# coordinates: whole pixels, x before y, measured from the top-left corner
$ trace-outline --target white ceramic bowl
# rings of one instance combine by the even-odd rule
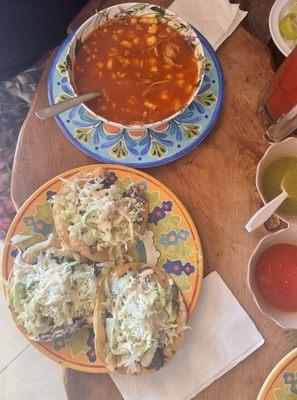
[[[259,193],[264,204],[267,203],[264,197],[263,192],[261,187],[262,177],[265,170],[270,163],[279,158],[283,156],[292,156],[292,155],[297,157],[297,138],[293,137],[290,137],[282,141],[272,144],[267,150],[262,158],[258,164],[256,174],[256,186]],[[281,219],[288,223],[292,223],[297,225],[297,216],[289,216],[281,214],[275,213]]]
[[[292,4],[292,0],[276,0],[270,12],[269,19],[269,27],[271,36],[275,44],[284,56],[288,56],[292,50],[292,47],[290,47],[288,42],[282,36],[279,29],[279,21],[289,12],[287,11],[289,4]]]
[[[275,308],[268,303],[266,301],[262,296],[255,281],[255,268],[259,257],[263,252],[266,249],[274,244],[285,243],[297,245],[297,225],[293,225],[288,228],[266,236],[259,243],[251,256],[248,266],[248,277],[247,275],[248,285],[250,290],[256,303],[261,311],[283,328],[288,329],[297,329],[297,312],[287,312],[281,311]]]
[[[198,67],[199,75],[198,79],[199,83],[188,102],[177,112],[165,119],[150,124],[140,125],[125,125],[114,121],[108,120],[97,114],[86,106],[91,115],[110,125],[123,129],[136,130],[140,130],[157,127],[179,115],[193,100],[197,94],[202,84],[204,73],[204,53],[203,48],[197,35],[188,23],[170,11],[159,6],[145,3],[124,3],[109,7],[96,13],[83,23],[75,33],[71,41],[67,55],[67,74],[71,87],[77,96],[72,71],[72,67],[75,61],[75,56],[76,50],[87,37],[99,26],[105,24],[107,20],[111,20],[126,15],[127,11],[132,15],[139,16],[143,15],[150,16],[157,16],[158,20],[163,20],[172,28],[177,29],[191,46],[196,57]]]

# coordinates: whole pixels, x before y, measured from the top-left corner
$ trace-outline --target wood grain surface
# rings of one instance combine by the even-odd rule
[[[257,164],[268,145],[263,139],[263,132],[256,114],[259,96],[265,84],[273,75],[269,50],[241,27],[219,48],[218,55],[225,74],[225,99],[222,114],[213,131],[202,144],[185,156],[171,164],[147,170],[150,174],[164,183],[179,197],[190,212],[200,233],[205,256],[205,274],[217,270],[242,305],[247,311],[266,340],[264,346],[198,395],[195,400],[255,400],[265,377],[281,357],[297,345],[297,333],[292,331],[284,331],[260,313],[253,301],[246,283],[247,263],[250,255],[260,238],[267,233],[264,227],[252,234],[245,232],[244,225],[254,211],[259,207],[261,203],[255,187],[255,173]],[[68,169],[95,162],[79,151],[63,136],[54,120],[40,121],[35,117],[34,110],[47,104],[47,69],[44,73],[37,90],[35,98],[20,135],[13,171],[12,186],[12,194],[16,207],[20,206],[33,191],[48,179]],[[108,375],[97,375],[78,372],[64,368],[63,373],[66,392],[69,400],[118,400],[122,398]],[[90,9],[76,20],[76,24],[83,20],[87,14],[98,2],[92,0]]]

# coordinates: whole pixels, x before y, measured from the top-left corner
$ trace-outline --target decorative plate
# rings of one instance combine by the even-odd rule
[[[295,348],[282,359],[275,367],[271,372],[267,378],[256,400],[297,400],[297,348]]]
[[[187,153],[199,144],[211,131],[219,115],[222,105],[224,86],[222,71],[214,50],[204,37],[196,31],[202,44],[205,56],[205,74],[201,88],[195,99],[182,114],[154,129],[150,129],[134,131],[126,129],[121,129],[107,124],[97,119],[82,105],[77,106],[55,117],[57,122],[65,136],[76,146],[81,150],[97,160],[109,163],[121,164],[139,168],[156,166],[173,161]],[[66,70],[66,56],[73,33],[63,42],[51,64],[48,83],[48,92],[50,105],[74,97],[73,91],[68,80]]]
[[[203,274],[203,258],[201,245],[198,233],[190,216],[178,198],[162,184],[155,179],[145,173],[122,166],[108,165],[118,179],[117,184],[126,187],[132,182],[138,184],[144,189],[149,202],[149,223],[143,241],[139,242],[133,252],[133,259],[157,265],[169,272],[183,293],[188,309],[189,316],[195,308],[200,291]],[[66,172],[50,180],[41,187],[26,201],[17,214],[9,230],[4,247],[2,262],[2,275],[5,281],[10,279],[16,253],[15,247],[10,244],[11,237],[19,232],[32,237],[22,244],[24,248],[46,239],[53,228],[52,204],[48,201],[61,187],[60,177],[69,178],[78,172],[96,167],[92,166],[82,167]],[[70,368],[88,372],[106,372],[105,368],[96,357],[94,346],[94,334],[92,328],[82,328],[64,340],[60,339],[53,342],[38,343],[31,341],[35,347],[50,358]],[[25,329],[18,325],[17,326],[23,334]],[[4,292],[7,296],[7,290],[4,285]],[[16,316],[12,312],[14,320]]]

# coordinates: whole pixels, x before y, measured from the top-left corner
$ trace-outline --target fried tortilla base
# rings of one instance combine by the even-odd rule
[[[64,207],[58,204],[54,204],[53,209],[53,216],[57,232],[61,240],[71,249],[94,261],[101,262],[110,260],[109,251],[110,247],[102,248],[99,252],[96,248],[96,246],[90,247],[81,240],[75,237],[71,238],[69,237],[68,228],[70,226],[70,222],[63,219],[61,213],[64,209]],[[85,179],[93,179],[99,177],[103,177],[107,175],[110,169],[103,166],[99,166],[94,169],[77,173],[70,179],[78,181],[82,178]],[[140,234],[143,234],[146,228],[149,212],[148,203],[146,200],[144,204],[143,221],[140,227]],[[64,185],[57,194],[58,195],[66,196],[71,190],[70,186]]]
[[[110,371],[114,371],[121,374],[132,375],[147,375],[153,373],[160,368],[146,368],[140,365],[140,370],[136,373],[132,373],[125,367],[116,368],[116,365],[121,361],[121,356],[113,356],[111,362],[107,363],[106,358],[108,351],[108,345],[105,327],[105,306],[104,304],[106,299],[104,287],[104,283],[105,279],[109,280],[113,276],[121,277],[125,273],[131,271],[135,272],[144,269],[153,269],[155,273],[151,276],[160,283],[162,287],[166,288],[170,287],[169,283],[170,275],[165,271],[144,263],[128,263],[114,269],[111,275],[107,276],[102,276],[99,281],[94,316],[95,348],[97,356],[105,365]],[[180,290],[176,287],[178,291],[177,333],[179,332],[172,345],[169,345],[163,348],[164,358],[164,366],[172,360],[177,349],[182,345],[184,338],[184,334],[183,329],[186,324],[187,318],[187,311],[184,299]]]

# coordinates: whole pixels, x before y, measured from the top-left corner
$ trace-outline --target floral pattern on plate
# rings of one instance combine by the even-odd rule
[[[256,400],[297,400],[297,349],[294,349],[283,358],[275,367],[271,372],[267,378]]]
[[[153,129],[137,130],[121,129],[105,123],[97,119],[82,105],[77,106],[55,117],[64,134],[81,150],[99,161],[116,163],[141,168],[155,166],[167,163],[181,157],[199,144],[209,134],[217,119],[221,109],[223,97],[223,77],[221,67],[211,46],[201,34],[196,32],[202,44],[205,55],[204,65],[205,73],[201,88],[195,99],[183,112],[173,119]],[[66,56],[71,36],[63,42],[52,63],[49,77],[48,88],[49,99],[51,104],[63,101],[73,97],[73,91],[67,77]]]
[[[203,260],[200,239],[194,224],[181,202],[164,185],[145,173],[125,167],[112,165],[107,167],[113,172],[112,176],[122,188],[127,188],[131,183],[135,183],[143,189],[149,202],[149,211],[150,217],[144,237],[134,248],[131,255],[135,261],[146,262],[164,269],[170,274],[183,293],[188,309],[189,316],[193,312],[200,290],[203,273]],[[2,274],[5,281],[10,279],[14,261],[17,250],[9,244],[11,237],[15,234],[27,235],[28,239],[19,245],[22,249],[46,239],[50,232],[55,232],[53,221],[52,207],[49,201],[62,185],[60,177],[69,178],[76,172],[94,167],[94,166],[80,168],[61,174],[45,184],[30,197],[19,211],[8,232],[3,252],[2,269]],[[53,360],[71,368],[88,372],[106,372],[105,368],[97,358],[94,349],[94,332],[90,326],[77,331],[69,337],[57,339],[53,342],[46,342],[42,343],[32,342],[35,347]],[[24,333],[24,329],[17,325],[20,330]],[[13,315],[14,321],[17,316]]]

